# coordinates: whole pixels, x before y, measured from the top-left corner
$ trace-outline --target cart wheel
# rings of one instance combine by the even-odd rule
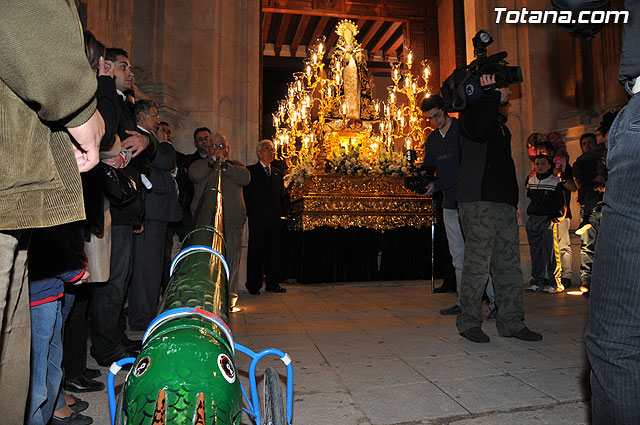
[[[264,405],[262,417],[262,425],[287,425],[286,422],[284,410],[284,405],[280,380],[279,376],[275,369],[270,367],[265,370],[264,379]]]
[[[122,412],[123,404],[124,392],[122,389],[119,394],[117,399],[115,417],[114,421],[114,425],[126,425],[122,418]]]

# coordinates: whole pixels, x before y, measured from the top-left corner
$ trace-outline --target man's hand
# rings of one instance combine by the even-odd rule
[[[99,59],[98,74],[98,76],[110,76],[112,79],[114,76],[114,67],[115,69],[113,62],[105,59],[101,56]]]
[[[68,127],[67,130],[74,139],[77,145],[74,144],[74,152],[78,167],[80,172],[87,172],[97,164],[99,160],[99,152],[100,142],[105,132],[105,127],[104,120],[97,109],[88,121],[81,125],[76,127]]]
[[[132,153],[132,157],[134,158],[140,153],[146,149],[149,143],[149,139],[147,136],[140,133],[136,131],[125,130],[126,133],[131,135],[122,141],[122,147]]]
[[[484,91],[485,90],[490,90],[494,88],[495,88],[495,75],[493,74],[483,74],[480,78],[480,84]]]
[[[435,190],[435,186],[434,182],[432,182],[427,185],[425,194],[423,195],[429,197],[430,197],[434,194]]]

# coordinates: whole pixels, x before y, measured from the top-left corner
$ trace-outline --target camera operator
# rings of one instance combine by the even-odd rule
[[[442,98],[438,94],[423,98],[421,108],[427,119],[435,129],[430,134],[425,143],[425,151],[423,167],[433,167],[437,168],[438,178],[427,185],[425,196],[431,196],[437,191],[443,191],[443,219],[450,253],[455,270],[457,292],[458,296],[456,305],[439,311],[441,315],[459,315],[461,311],[460,305],[462,274],[465,248],[463,235],[459,220],[458,212],[457,197],[460,159],[459,126],[458,120],[449,116],[445,110]],[[495,316],[495,297],[492,285],[490,281],[487,287],[487,295],[490,301],[491,312],[489,317]]]
[[[460,113],[460,124],[462,156],[458,194],[459,215],[465,238],[465,248],[462,280],[461,313],[456,320],[460,335],[473,342],[480,343],[490,342],[489,336],[482,331],[482,292],[491,270],[498,308],[496,320],[499,336],[512,337],[528,341],[540,341],[543,336],[528,329],[524,322],[523,299],[523,280],[520,261],[517,218],[518,186],[515,167],[511,154],[511,135],[506,125],[506,117],[500,114],[499,107],[507,104],[511,93],[510,87],[496,87],[495,75],[482,74],[478,80],[485,94],[478,99],[468,103]]]

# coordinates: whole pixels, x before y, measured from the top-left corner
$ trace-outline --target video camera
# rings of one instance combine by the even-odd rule
[[[409,176],[404,178],[404,187],[409,190],[419,194],[423,194],[426,192],[426,188],[430,183],[436,179],[436,167],[423,167],[418,170],[414,171],[414,176]]]
[[[485,74],[495,74],[495,87],[506,87],[513,83],[519,83],[523,81],[521,68],[517,66],[508,66],[505,60],[507,53],[503,51],[487,57],[487,48],[493,41],[491,34],[484,30],[480,30],[472,39],[476,59],[466,66],[455,70],[444,82],[441,91],[446,112],[457,112],[465,109],[468,103],[482,99],[485,95],[484,90],[493,89],[491,86],[482,88],[480,84],[480,77]]]

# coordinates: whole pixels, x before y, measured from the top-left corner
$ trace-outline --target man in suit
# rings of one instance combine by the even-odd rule
[[[134,107],[139,131],[149,137],[150,143],[157,146],[156,154],[152,161],[147,175],[152,186],[144,198],[145,214],[142,232],[133,236],[133,250],[132,273],[129,294],[129,323],[132,330],[145,330],[156,315],[157,302],[160,294],[165,243],[168,223],[180,220],[182,214],[179,206],[175,182],[170,174],[176,165],[176,155],[171,143],[165,142],[159,143],[155,135],[159,126],[159,116],[156,103],[150,100],[139,100]]]
[[[155,154],[156,145],[152,143],[147,135],[141,133],[137,127],[131,104],[124,93],[133,88],[134,77],[127,52],[119,48],[108,48],[104,57],[114,63],[114,78],[118,95],[120,117],[117,133],[122,143],[123,150],[130,152],[132,159],[122,170],[135,180],[140,198],[131,204],[121,207],[111,206],[112,226],[112,239],[109,280],[106,284],[94,285],[89,308],[92,326],[91,337],[92,342],[91,354],[101,366],[109,366],[112,362],[128,356],[136,356],[136,351],[139,347],[139,342],[131,341],[125,335],[125,325],[123,308],[127,282],[129,277],[133,245],[133,231],[140,231],[144,214],[143,194],[144,190],[143,179],[144,174],[149,172],[151,161]],[[146,185],[148,180],[144,177]]]
[[[195,187],[195,195],[192,203],[191,210],[195,218],[200,199],[205,190],[213,169],[209,165],[209,157],[222,162],[222,175],[223,217],[224,237],[226,244],[226,258],[231,274],[229,284],[229,294],[230,308],[234,307],[237,300],[237,284],[242,245],[242,234],[246,217],[246,211],[243,197],[242,188],[249,184],[250,178],[249,172],[243,163],[229,158],[229,143],[223,134],[217,132],[208,137],[207,152],[207,158],[200,159],[194,162],[189,169],[189,176]]]
[[[250,294],[258,295],[262,286],[263,274],[266,279],[266,290],[278,293],[285,293],[287,291],[278,284],[278,273],[280,238],[280,221],[286,205],[286,195],[284,189],[282,171],[271,166],[275,156],[275,149],[272,141],[267,139],[259,141],[256,150],[259,161],[255,164],[248,166],[251,176],[251,183],[244,188],[244,196],[249,224],[249,235],[247,265],[247,281],[245,285]]]

